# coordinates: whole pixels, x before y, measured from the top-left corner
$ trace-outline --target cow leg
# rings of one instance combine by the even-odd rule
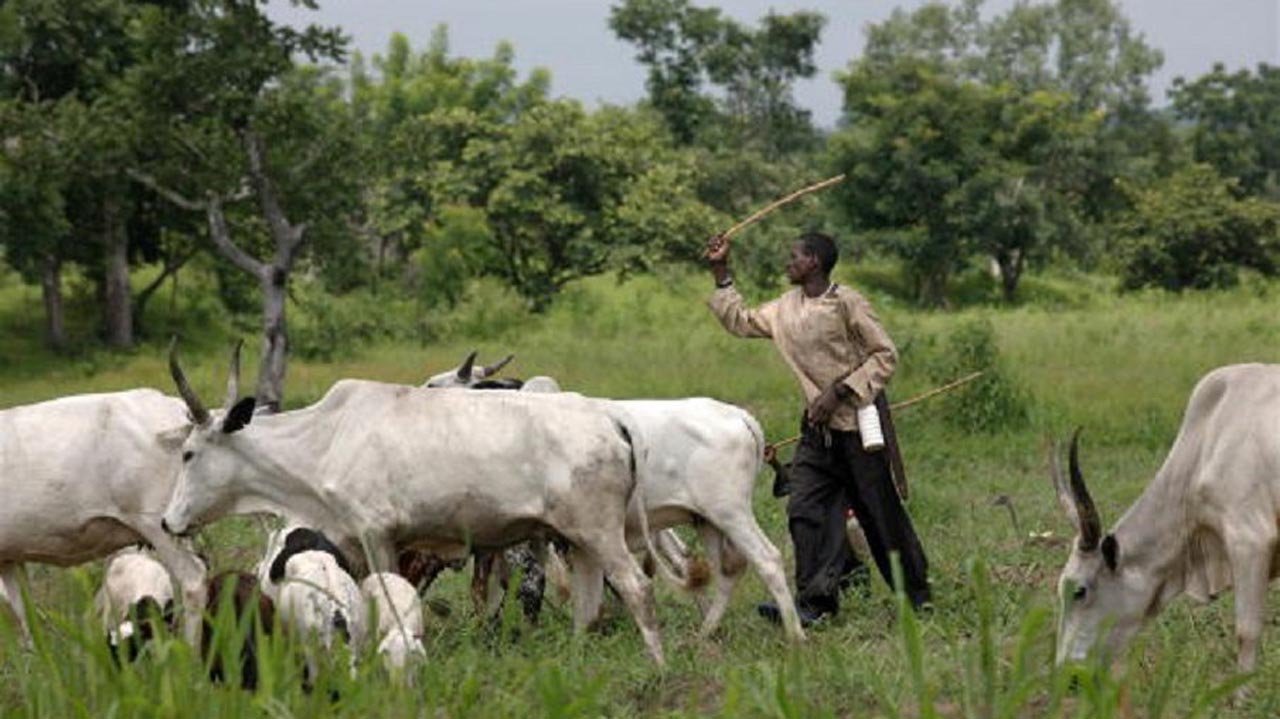
[[[492,578],[499,559],[499,553],[488,551],[478,551],[474,554],[473,573],[470,590],[474,611],[477,617],[484,618],[488,617],[492,611]]]
[[[655,547],[675,573],[683,580],[687,582],[690,574],[690,562],[688,548],[676,533],[669,528],[655,533],[653,537]]]
[[[585,551],[573,547],[570,551],[570,581],[573,603],[573,613],[575,632],[585,632],[598,619],[603,599],[603,572],[599,563]]]
[[[626,546],[620,532],[615,541],[606,540],[597,544],[596,556],[610,584],[625,603],[638,625],[650,655],[658,666],[666,665],[657,624],[652,584]]]
[[[1258,647],[1264,621],[1264,610],[1275,540],[1273,536],[1264,540],[1238,538],[1233,540],[1228,538],[1227,545],[1232,567],[1235,604],[1235,628],[1238,644],[1238,666],[1240,673],[1252,672],[1256,666]]]
[[[20,638],[23,646],[29,648],[31,644],[31,636],[21,592],[21,586],[25,577],[24,565],[20,563],[0,563],[0,592],[12,610],[17,622],[20,633]]]
[[[726,537],[747,559],[758,573],[773,597],[780,611],[784,631],[790,640],[799,641],[806,637],[800,624],[793,597],[787,583],[781,553],[768,539],[751,514],[746,514],[719,527]]]
[[[545,591],[545,573],[537,555],[543,553],[535,551],[535,540],[529,540],[507,549],[504,553],[506,564],[510,567],[518,568],[521,572],[517,596],[521,604],[524,615],[529,622],[537,623]],[[546,543],[538,542],[539,546]]]
[[[571,594],[571,586],[570,571],[559,549],[554,542],[549,541],[542,544],[541,559],[546,579],[556,588],[557,601],[562,602],[567,601]]]
[[[700,634],[704,637],[710,636],[718,626],[727,608],[733,592],[745,568],[745,560],[719,530],[709,524],[702,524],[699,529],[707,555],[714,583],[714,591],[710,601],[706,607]]]
[[[140,522],[133,525],[142,536],[155,550],[157,560],[163,565],[177,585],[182,601],[183,618],[182,631],[185,640],[195,647],[200,647],[207,593],[206,580],[207,568],[194,552],[182,545],[161,529]]]

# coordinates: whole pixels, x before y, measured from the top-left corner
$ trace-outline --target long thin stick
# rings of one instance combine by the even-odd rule
[[[974,380],[983,375],[984,371],[976,371],[961,378],[912,398],[890,405],[891,410],[897,410],[906,408],[956,388]],[[800,434],[772,444],[775,449],[780,449],[793,443],[800,439]]]
[[[939,394],[947,392],[969,382],[974,380],[983,375],[984,371],[975,371],[975,372],[942,386],[910,399],[895,403],[890,406],[892,410],[896,410],[905,408],[931,398]]]
[[[782,198],[771,203],[725,231],[720,236],[724,238],[728,238],[758,221],[770,213],[804,196],[840,182],[845,179],[845,175],[841,174],[798,190]]]

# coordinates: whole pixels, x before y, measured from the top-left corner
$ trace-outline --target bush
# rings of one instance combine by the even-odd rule
[[[1234,179],[1222,178],[1212,167],[1200,164],[1185,169],[1149,189],[1132,192],[1134,209],[1119,226],[1122,237],[1122,278],[1124,288],[1158,287],[1175,291],[1233,286],[1238,283],[1241,269],[1250,268],[1271,277],[1276,274],[1280,252],[1277,229],[1280,224],[1280,206],[1255,198],[1237,199],[1238,182]]]
[[[983,375],[947,396],[939,410],[949,424],[967,432],[994,432],[1026,423],[1029,416],[1027,395],[1008,372],[1000,355],[993,326],[988,319],[974,319],[960,324],[947,338],[940,354],[925,358],[927,373],[935,384],[950,382],[977,371],[982,371]]]

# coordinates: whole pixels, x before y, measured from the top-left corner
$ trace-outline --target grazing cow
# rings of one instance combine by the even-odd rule
[[[113,657],[119,660],[122,649],[129,662],[135,660],[144,645],[153,638],[157,625],[170,626],[173,617],[174,599],[171,576],[149,551],[139,547],[130,547],[113,554],[106,563],[103,583],[96,598],[96,603],[107,631],[107,640]]]
[[[360,589],[368,605],[372,607],[377,621],[378,652],[382,656],[387,668],[393,672],[400,672],[412,661],[425,660],[426,654],[421,638],[425,632],[425,623],[421,603],[415,587],[402,576],[389,572],[372,573],[361,582]]]
[[[256,576],[244,572],[228,571],[217,575],[209,581],[206,621],[202,638],[202,654],[208,664],[210,680],[222,683],[228,679],[228,672],[223,662],[224,657],[238,657],[240,685],[243,689],[254,690],[258,684],[257,635],[260,627],[263,635],[273,635],[275,624],[274,602],[262,593]],[[235,627],[231,635],[218,636],[208,619],[219,617],[234,623]]]
[[[706,547],[716,588],[703,616],[702,634],[709,634],[717,628],[747,561],[754,567],[781,608],[784,627],[789,637],[798,641],[804,637],[787,582],[781,554],[760,528],[753,513],[752,500],[756,477],[761,467],[765,443],[760,426],[748,412],[732,405],[705,398],[669,400],[599,400],[624,411],[644,435],[650,451],[641,458],[643,511],[631,511],[628,516],[628,543],[633,550],[649,549],[638,530],[641,525],[659,530],[682,524],[695,523]],[[597,571],[595,579],[582,577],[582,593],[575,585],[575,613],[585,613],[588,622],[598,615],[603,589]],[[474,352],[458,371],[441,373],[430,380],[440,386],[468,386],[474,373],[462,369],[474,362]],[[531,388],[532,379],[521,388],[521,393],[559,390],[552,378],[538,378],[543,387]],[[652,552],[661,569],[663,556],[680,557],[675,537],[666,553]],[[685,566],[682,575],[694,585],[698,573]]]
[[[307,550],[293,555],[284,562],[282,574],[275,582],[277,589],[276,607],[283,627],[308,643],[306,650],[307,678],[314,682],[318,666],[312,644],[318,642],[324,649],[331,650],[339,639],[351,649],[352,673],[355,669],[356,650],[364,641],[366,615],[362,595],[354,579],[340,567],[333,555],[325,551]]]
[[[1148,487],[1108,534],[1103,534],[1100,516],[1091,500],[1078,461],[1078,431],[1070,446],[1070,480],[1062,478],[1056,451],[1050,459],[1057,497],[1078,533],[1059,581],[1061,610],[1057,661],[1080,660],[1099,644],[1110,656],[1118,653],[1145,621],[1182,593],[1205,602],[1234,584],[1239,669],[1246,673],[1255,667],[1268,583],[1280,568],[1276,551],[1280,516],[1280,365],[1247,364],[1218,368],[1201,379],[1191,394],[1178,435],[1168,456]]]
[[[319,402],[301,410],[254,418],[252,397],[235,403],[215,418],[206,411],[171,356],[174,378],[194,417],[203,417],[183,445],[184,464],[162,523],[168,531],[181,535],[224,515],[268,512],[291,517],[321,529],[343,547],[366,543],[376,571],[393,568],[397,546],[415,546],[448,558],[463,555],[469,547],[500,548],[534,536],[559,536],[571,543],[585,565],[601,566],[636,619],[653,660],[663,663],[649,582],[627,549],[623,529],[626,507],[636,486],[636,455],[643,456],[643,437],[623,410],[575,395],[532,397],[520,393],[423,390],[408,386],[351,380],[339,381]]]
[[[160,520],[181,465],[180,445],[192,426],[183,402],[154,390],[142,389],[112,393],[79,395],[0,411],[0,552],[0,592],[16,614],[23,636],[30,637],[18,584],[26,561],[71,566],[104,557],[131,544],[147,543],[180,587],[184,612],[184,634],[194,643],[200,630],[200,612],[204,604],[204,567],[192,550],[162,530]]]

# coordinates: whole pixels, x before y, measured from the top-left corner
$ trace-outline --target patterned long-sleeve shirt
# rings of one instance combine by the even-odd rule
[[[711,310],[730,333],[741,337],[770,338],[799,381],[807,402],[811,403],[831,384],[840,381],[851,390],[851,396],[838,407],[828,425],[834,430],[857,431],[856,408],[870,404],[892,377],[897,365],[897,350],[866,299],[856,291],[840,285],[834,285],[827,293],[811,299],[798,287],[756,308],[748,308],[741,294],[732,286],[716,290],[709,300]]]

